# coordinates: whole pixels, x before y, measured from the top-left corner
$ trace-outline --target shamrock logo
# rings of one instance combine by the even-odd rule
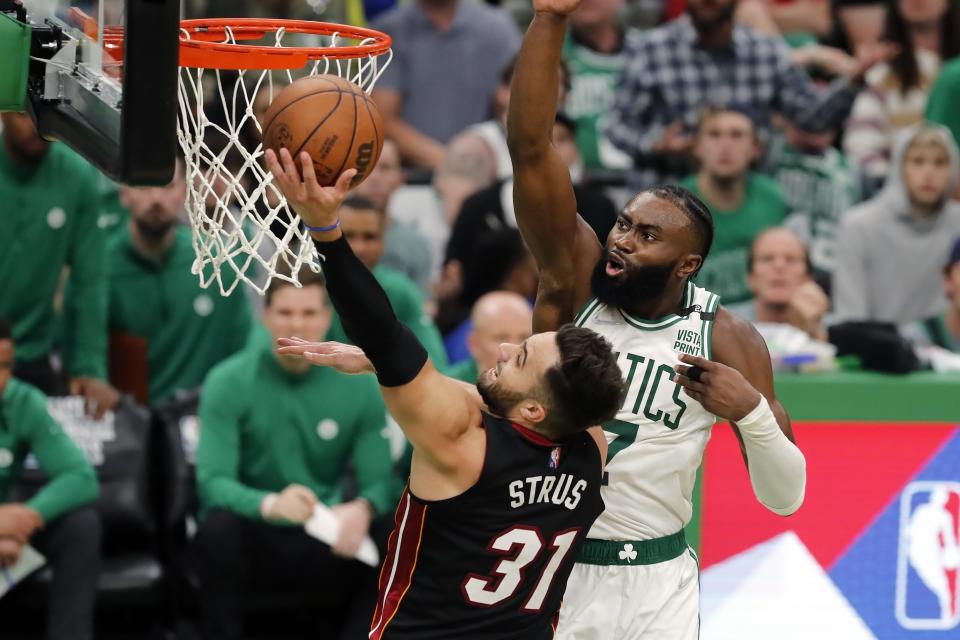
[[[631,562],[637,558],[637,552],[634,548],[632,544],[626,543],[623,548],[619,553],[619,558],[622,560],[627,560]]]

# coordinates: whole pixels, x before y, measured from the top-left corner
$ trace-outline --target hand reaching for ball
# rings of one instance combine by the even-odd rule
[[[287,148],[280,148],[279,157],[272,149],[266,149],[265,156],[267,167],[274,176],[275,183],[294,211],[298,214],[305,224],[311,227],[327,227],[335,225],[339,208],[349,192],[350,182],[357,173],[356,169],[349,169],[343,172],[332,187],[323,187],[318,183],[311,156],[306,152],[299,153],[300,171]]]

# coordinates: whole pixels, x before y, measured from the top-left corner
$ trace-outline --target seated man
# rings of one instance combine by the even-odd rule
[[[803,331],[815,340],[827,341],[827,334],[823,320],[829,308],[829,299],[813,279],[810,257],[806,246],[800,237],[792,231],[781,227],[775,227],[760,233],[754,241],[748,254],[748,285],[755,298],[751,302],[728,307],[730,311],[754,323],[789,324]]]
[[[699,164],[699,171],[680,183],[708,204],[713,214],[715,234],[710,257],[696,277],[697,284],[718,294],[726,305],[747,300],[751,297],[746,281],[746,255],[755,236],[764,229],[781,224],[787,213],[780,188],[774,180],[751,170],[751,165],[761,157],[760,143],[750,114],[733,106],[706,110],[702,115],[694,144],[694,154]]]
[[[363,630],[370,621],[376,577],[373,569],[352,558],[375,516],[392,511],[391,490],[392,466],[386,431],[386,411],[373,376],[342,376],[297,358],[277,356],[265,337],[213,369],[204,384],[199,411],[200,439],[197,457],[197,478],[202,520],[195,541],[206,638],[242,638],[243,596],[250,589],[304,587],[342,607],[348,628]],[[272,338],[298,336],[311,340],[324,339],[332,316],[321,277],[306,268],[298,274],[302,289],[275,277],[265,295],[264,324]],[[302,527],[319,501],[332,509],[343,526],[339,541],[332,548],[308,535]],[[344,481],[348,465],[355,473],[357,498],[344,503]]]
[[[440,334],[430,317],[425,314],[421,295],[412,281],[401,273],[380,264],[385,248],[385,235],[388,224],[386,212],[376,206],[373,201],[354,195],[345,201],[340,211],[340,219],[344,234],[356,254],[373,274],[386,292],[401,322],[410,328],[427,349],[433,361],[445,366],[446,356]],[[338,316],[334,314],[328,338],[335,341],[349,342]]]
[[[953,246],[944,269],[944,289],[950,305],[945,312],[905,325],[901,331],[904,336],[912,340],[917,346],[924,347],[934,346],[960,354],[960,237],[958,237]]]
[[[92,640],[94,604],[100,564],[100,519],[92,504],[97,498],[99,489],[93,469],[76,446],[47,411],[46,398],[38,389],[13,377],[14,345],[10,323],[0,318],[0,483],[0,567],[6,570],[17,562],[24,545],[30,544],[45,556],[53,572],[47,616],[47,637],[51,640]],[[33,455],[50,480],[36,495],[25,503],[7,502],[9,492],[19,476],[28,453]],[[12,618],[11,603],[5,598],[0,601],[0,621]]]
[[[520,344],[532,335],[532,310],[529,302],[518,294],[506,291],[494,291],[479,298],[473,307],[471,319],[472,326],[467,338],[467,344],[470,354],[469,358],[449,368],[446,373],[451,377],[471,384],[476,382],[480,371],[486,371],[495,365],[500,356],[501,344]]]
[[[146,341],[148,380],[148,405],[157,407],[178,391],[198,388],[212,367],[241,348],[247,341],[251,325],[250,310],[244,291],[238,287],[227,297],[219,295],[215,284],[205,290],[190,269],[195,257],[189,228],[181,224],[179,218],[186,194],[184,165],[178,161],[173,183],[163,188],[121,188],[120,201],[130,212],[131,218],[125,231],[115,233],[107,245],[109,292],[108,324],[112,334],[126,334]],[[111,371],[111,378],[121,387],[124,383],[124,372]]]

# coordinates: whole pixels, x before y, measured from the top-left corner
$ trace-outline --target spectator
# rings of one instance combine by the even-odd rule
[[[931,91],[927,105],[926,116],[929,121],[944,125],[952,132],[954,141],[960,144],[960,109],[956,108],[960,101],[960,57],[945,64]],[[953,195],[954,199],[960,199],[960,187]]]
[[[205,638],[242,638],[244,595],[253,588],[277,590],[305,589],[345,612],[347,628],[362,635],[368,627],[375,597],[375,571],[352,558],[368,531],[373,518],[391,510],[391,461],[388,441],[385,436],[386,411],[374,376],[345,376],[300,359],[276,355],[271,342],[264,338],[212,369],[202,391],[199,413],[201,429],[196,463],[201,519],[195,543]],[[266,293],[263,320],[271,338],[298,336],[311,341],[323,340],[332,319],[321,277],[306,267],[299,274],[300,289],[281,279],[273,279]],[[331,508],[342,524],[340,538],[332,548],[308,535],[302,527],[319,502]],[[344,487],[348,465],[355,472],[357,497],[345,502]]]
[[[66,146],[41,139],[28,115],[10,112],[1,114],[3,144],[0,150],[0,198],[6,210],[0,221],[0,281],[4,282],[0,303],[0,313],[9,318],[19,351],[14,373],[18,379],[40,388],[44,393],[58,395],[65,391],[51,361],[57,325],[55,300],[64,270],[68,266],[70,294],[67,301],[65,355],[70,394],[84,395],[98,418],[116,404],[119,395],[106,383],[106,281],[104,265],[104,234],[98,229],[99,173]]]
[[[446,143],[466,126],[488,119],[500,72],[519,49],[520,37],[517,27],[505,11],[471,0],[418,0],[397,7],[374,20],[372,26],[391,35],[394,40],[394,60],[372,93],[384,117],[387,135],[396,141],[403,159],[413,165],[435,168],[440,164]]]
[[[747,262],[748,275],[747,281],[754,298],[751,302],[727,307],[733,312],[754,323],[790,324],[816,340],[827,341],[827,333],[823,322],[829,308],[829,298],[813,279],[812,266],[807,248],[801,237],[786,228],[776,227],[765,230],[757,235],[749,250]]]
[[[612,143],[631,156],[635,163],[629,182],[635,190],[679,179],[689,171],[688,156],[694,141],[689,132],[696,128],[698,111],[703,104],[724,104],[736,101],[750,108],[761,136],[766,134],[773,111],[779,111],[812,133],[838,128],[850,109],[866,70],[879,60],[889,57],[891,51],[886,46],[864,52],[850,71],[850,79],[837,79],[826,91],[818,91],[804,71],[791,63],[790,54],[782,40],[733,22],[736,0],[689,0],[686,15],[626,42],[627,63],[620,77],[607,132]]]
[[[731,107],[707,109],[703,114],[695,141],[694,154],[700,166],[698,172],[682,181],[681,185],[690,190],[710,206],[714,218],[715,234],[710,256],[697,276],[697,283],[720,296],[727,305],[751,298],[746,279],[748,250],[755,236],[763,229],[781,224],[787,213],[782,193],[775,181],[751,170],[751,165],[759,159],[761,150],[756,131],[747,112]]]
[[[442,300],[437,316],[437,324],[442,333],[446,329],[444,341],[450,364],[456,364],[470,357],[466,339],[471,327],[469,316],[476,301],[485,294],[494,291],[506,291],[515,293],[532,302],[536,295],[539,278],[537,267],[518,230],[511,228],[504,228],[484,235],[463,267],[463,285],[458,295],[454,298]]]
[[[448,369],[447,375],[471,384],[476,383],[480,371],[486,371],[495,365],[500,355],[500,347],[504,344],[520,344],[532,335],[532,312],[529,301],[516,294],[503,291],[496,291],[481,296],[474,305],[471,316],[472,327],[467,337],[467,346],[471,357]]]
[[[371,201],[352,193],[344,202],[339,211],[341,228],[353,251],[374,275],[386,293],[399,320],[413,332],[424,347],[437,367],[442,368],[446,366],[446,357],[441,337],[431,318],[425,314],[423,301],[415,285],[403,275],[380,264],[384,249],[384,236],[387,224],[386,214]],[[328,340],[351,343],[335,313],[328,335]]]
[[[477,138],[485,143],[486,148],[476,154],[475,158],[458,158],[454,161],[459,164],[470,163],[478,164],[486,174],[491,175],[498,180],[504,180],[512,177],[513,169],[506,138],[506,120],[510,96],[510,90],[516,59],[516,56],[507,63],[503,70],[495,93],[492,118],[483,122],[471,125],[458,135],[448,147],[447,156],[454,152],[462,153],[470,150],[474,146],[465,146],[455,149],[455,142],[465,137]],[[563,104],[566,98],[569,85],[569,71],[562,62],[560,66],[561,79],[558,95],[558,106]],[[445,157],[445,162],[454,162],[451,158]]]
[[[861,201],[859,174],[849,163],[844,155],[833,146],[836,139],[836,131],[813,133],[805,132],[789,121],[784,121],[781,134],[774,137],[767,159],[774,178],[780,186],[789,215],[783,224],[796,232],[806,242],[817,281],[829,289],[830,278],[836,262],[836,239],[840,216]]]
[[[516,229],[517,225],[513,202],[513,178],[499,181],[467,198],[454,224],[447,250],[445,262],[455,261],[461,265],[465,263],[475,251],[475,247],[485,234],[507,227]],[[553,130],[553,144],[569,168],[575,184],[574,189],[579,211],[600,239],[606,239],[617,215],[615,206],[600,189],[583,185],[581,181],[583,170],[582,158],[575,142],[575,123],[564,115],[558,114]]]
[[[946,311],[906,325],[902,330],[903,335],[912,340],[915,345],[922,347],[934,346],[960,354],[960,236],[953,244],[943,272],[943,286],[948,302]]]
[[[47,411],[46,398],[38,389],[12,376],[14,365],[14,342],[10,324],[0,317],[0,397],[2,404],[0,415],[0,566],[8,567],[16,563],[25,545],[29,544],[45,556],[53,574],[47,609],[47,637],[51,640],[93,640],[94,604],[100,565],[101,520],[92,505],[98,495],[98,484],[93,470],[81,452]],[[8,502],[8,497],[29,455],[33,457],[50,480],[37,494],[25,503]],[[11,614],[9,602],[0,599],[0,619],[6,620]]]
[[[428,291],[433,268],[431,256],[431,248],[427,239],[415,225],[418,220],[396,219],[390,214],[388,220],[384,251],[380,264],[404,274],[418,286],[422,293]],[[370,200],[377,210],[391,213],[392,196],[405,185],[405,178],[396,144],[390,139],[384,141],[380,157],[374,168],[364,181],[354,189],[354,193]]]
[[[434,281],[440,272],[452,226],[466,198],[491,184],[495,178],[493,155],[489,147],[482,139],[472,135],[454,136],[446,148],[440,166],[434,171],[431,185],[411,186],[396,192],[389,205],[390,221],[399,221],[411,226],[424,236],[429,244],[431,268],[430,279]]]
[[[204,289],[190,269],[195,259],[190,229],[178,222],[186,192],[183,163],[178,160],[174,179],[168,186],[156,188],[122,187],[119,200],[131,215],[126,231],[110,239],[107,249],[109,292],[109,325],[112,333],[133,336],[147,341],[148,405],[156,406],[168,400],[178,390],[190,390],[199,387],[212,367],[245,345],[251,326],[250,309],[243,289],[237,288],[228,296],[221,296],[216,289]],[[116,384],[123,384],[122,372],[111,372]]]
[[[938,125],[917,124],[898,134],[891,160],[891,170],[881,194],[849,211],[841,221],[838,248],[838,262],[835,274],[834,305],[838,319],[905,323],[941,313],[945,305],[942,288],[937,276],[946,260],[953,239],[960,235],[960,204],[948,200],[960,175],[957,146],[946,128]]]
[[[626,62],[625,43],[628,36],[634,39],[640,35],[638,31],[624,27],[622,18],[625,0],[585,0],[570,17],[571,29],[564,44],[563,57],[569,68],[570,86],[563,110],[576,122],[577,143],[587,169],[613,168],[624,169],[630,167],[630,157],[609,143],[604,132],[604,121],[613,102],[615,83]]]
[[[951,0],[896,0],[888,9],[885,38],[900,48],[890,63],[878,64],[866,75],[867,89],[859,94],[853,106],[843,139],[844,151],[869,182],[879,186],[889,171],[890,149],[895,133],[922,120],[928,94],[939,72],[941,62],[960,54],[960,9]]]

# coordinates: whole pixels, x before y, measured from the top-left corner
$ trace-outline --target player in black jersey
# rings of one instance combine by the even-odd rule
[[[622,377],[608,343],[592,331],[568,326],[557,332],[535,335],[520,345],[502,345],[498,364],[480,375],[476,386],[462,384],[437,372],[416,337],[397,320],[381,287],[348,247],[335,217],[355,171],[346,171],[333,188],[318,186],[310,157],[301,153],[300,172],[289,153],[283,149],[279,159],[268,150],[266,160],[279,188],[310,229],[323,264],[329,297],[355,347],[281,339],[278,351],[350,373],[376,371],[388,408],[415,447],[408,488],[402,496],[380,578],[380,596],[369,636],[375,640],[506,639],[540,640],[550,638],[569,572],[586,532],[603,507],[599,488],[607,444],[599,431],[586,429],[614,416],[622,400]]]

